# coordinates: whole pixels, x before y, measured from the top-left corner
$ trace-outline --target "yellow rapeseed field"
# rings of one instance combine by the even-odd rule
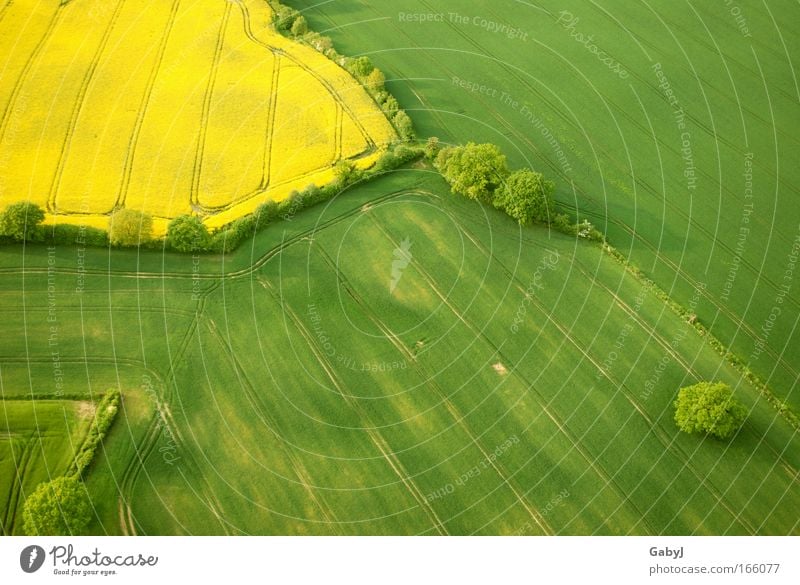
[[[46,221],[105,227],[112,210],[122,206],[145,211],[154,217],[154,233],[163,234],[170,219],[184,213],[199,213],[209,227],[218,227],[249,212],[268,199],[278,200],[312,183],[321,185],[333,179],[332,166],[340,159],[353,159],[360,168],[369,167],[396,136],[392,127],[369,95],[346,71],[311,48],[282,37],[271,28],[271,11],[265,0],[70,0],[15,0],[0,10],[0,208],[19,200],[32,200],[47,210]]]

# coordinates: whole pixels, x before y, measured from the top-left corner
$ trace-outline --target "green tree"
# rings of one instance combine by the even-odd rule
[[[33,536],[59,536],[78,535],[84,533],[91,519],[91,505],[83,483],[73,476],[63,476],[49,482],[41,483],[26,500],[23,509],[23,528],[26,533]]]
[[[501,188],[497,190],[494,205],[503,210],[522,225],[528,225],[534,222],[548,222],[554,213],[554,206],[552,194],[554,187],[554,182],[545,180],[543,174],[527,169],[522,169],[511,174]]]
[[[410,118],[405,111],[399,110],[393,115],[392,121],[400,136],[405,140],[410,140],[414,138],[414,133],[413,124]]]
[[[0,233],[10,237],[17,241],[22,241],[30,238],[36,228],[44,219],[44,213],[42,209],[34,203],[26,201],[9,204],[0,216]]]
[[[368,75],[372,73],[375,68],[369,58],[365,56],[362,56],[357,58],[349,60],[347,68],[351,74],[360,79],[365,79]]]
[[[380,69],[374,68],[366,77],[364,81],[365,87],[371,92],[376,93],[383,89],[385,81],[385,76]]]
[[[474,199],[489,203],[493,201],[496,190],[502,185],[509,173],[505,156],[501,152],[497,146],[491,143],[477,144],[471,142],[466,145],[442,149],[437,156],[435,166],[450,185],[453,192]]]
[[[191,215],[182,215],[173,219],[168,225],[167,236],[168,241],[173,249],[183,252],[194,252],[204,250],[208,248],[210,241],[210,237],[207,229],[199,217]]]
[[[681,430],[688,433],[700,432],[714,436],[721,439],[730,439],[742,425],[747,415],[747,410],[743,405],[733,398],[731,390],[727,384],[720,382],[701,382],[694,385],[683,388],[679,391],[677,399],[674,403],[675,409],[675,421]]]
[[[298,15],[291,26],[291,33],[293,36],[300,37],[304,35],[308,32],[308,27],[307,22],[304,16]]]
[[[123,208],[116,211],[111,215],[109,222],[109,242],[115,246],[137,246],[147,242],[151,239],[152,229],[152,218],[149,214],[136,210]]]
[[[395,97],[387,93],[385,98],[381,105],[383,110],[388,116],[392,117],[399,110],[399,105]]]

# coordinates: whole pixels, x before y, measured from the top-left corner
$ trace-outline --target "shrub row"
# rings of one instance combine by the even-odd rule
[[[119,389],[109,389],[97,404],[93,421],[86,438],[76,454],[72,469],[72,475],[83,476],[88,469],[94,458],[97,449],[106,435],[111,426],[118,411],[121,395]]]
[[[423,156],[424,150],[418,146],[407,144],[398,144],[386,151],[378,160],[373,167],[365,171],[357,168],[351,161],[340,161],[335,168],[336,181],[322,187],[312,184],[300,191],[292,191],[288,197],[280,202],[269,201],[259,206],[253,214],[240,218],[211,234],[208,247],[204,251],[219,253],[227,253],[239,246],[243,240],[251,238],[260,230],[277,221],[290,221],[299,212],[319,203],[329,200],[346,188],[354,184],[388,172]]]
[[[365,56],[353,58],[341,55],[336,51],[330,38],[309,30],[305,17],[296,10],[281,3],[277,0],[270,0],[274,15],[274,25],[277,31],[288,37],[309,45],[345,69],[359,81],[392,123],[398,133],[404,140],[409,141],[415,137],[412,121],[405,111],[401,110],[395,97],[391,95],[385,87],[385,75]]]

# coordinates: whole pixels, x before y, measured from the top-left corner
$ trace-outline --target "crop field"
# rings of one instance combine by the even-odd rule
[[[388,87],[413,118],[421,136],[437,135],[445,142],[487,141],[499,144],[516,165],[532,166],[555,179],[559,203],[597,224],[611,242],[683,306],[688,306],[699,284],[705,284],[695,311],[700,319],[781,397],[799,413],[800,345],[797,258],[800,247],[800,218],[796,210],[800,193],[800,142],[795,131],[800,97],[796,72],[800,32],[787,24],[800,18],[797,3],[782,0],[760,4],[721,2],[684,3],[611,1],[600,4],[576,1],[524,3],[465,0],[444,3],[428,0],[356,2],[287,1],[317,30],[327,30],[341,51],[350,55],[367,54],[386,74]]]
[[[40,482],[66,473],[85,436],[100,392],[120,389],[120,409],[83,482],[94,506],[89,533],[116,535],[800,535],[800,333],[800,213],[798,53],[800,6],[787,0],[762,3],[543,2],[286,0],[344,56],[368,56],[411,119],[420,143],[435,135],[443,146],[486,141],[499,146],[512,169],[532,168],[554,181],[558,211],[592,222],[608,239],[600,243],[560,233],[554,224],[522,227],[498,209],[454,194],[429,159],[420,158],[361,182],[310,208],[284,208],[234,250],[218,254],[25,242],[0,244],[0,533],[22,534],[22,502]],[[212,230],[309,185],[330,183],[338,160],[370,167],[398,137],[383,111],[352,74],[311,47],[276,33],[266,0],[0,0],[0,206],[26,198],[44,207],[47,221],[106,227],[110,212],[123,206],[152,214],[156,236],[179,214],[197,213]],[[674,416],[678,389],[704,381],[724,381],[747,412],[743,427],[728,441],[680,431]]]
[[[55,310],[58,353],[72,383],[94,386],[115,377],[132,409],[125,409],[88,484],[98,508],[92,532],[116,534],[797,534],[798,518],[785,512],[800,507],[798,434],[694,328],[665,305],[652,288],[598,248],[539,228],[520,230],[505,215],[451,196],[441,179],[424,170],[409,169],[372,182],[261,233],[229,257],[202,256],[188,262],[181,256],[86,250],[86,275],[77,274],[75,249],[28,246],[24,273],[12,248],[2,250],[3,315],[9,335],[2,342],[4,389],[53,386],[51,363],[27,370],[13,352],[22,337],[33,363],[50,353],[47,317]],[[671,403],[679,386],[709,378],[727,381],[750,411],[746,426],[731,444],[682,435],[673,423]],[[49,277],[56,292],[21,296],[20,290],[42,290]]]
[[[272,11],[264,0],[178,0],[154,3],[143,0],[71,0],[14,0],[0,13],[0,204],[29,199],[47,210],[47,220],[106,228],[108,213],[121,206],[151,213],[156,235],[163,234],[170,217],[198,212],[214,228],[252,211],[267,199],[280,200],[311,183],[324,184],[332,178],[331,167],[337,160],[352,159],[362,167],[371,165],[395,135],[391,125],[362,87],[342,69],[314,50],[278,35],[271,26]]]

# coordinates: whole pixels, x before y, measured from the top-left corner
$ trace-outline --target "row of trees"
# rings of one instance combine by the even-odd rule
[[[400,136],[405,140],[412,140],[415,135],[411,119],[400,107],[395,97],[391,95],[385,87],[386,78],[383,72],[375,66],[367,56],[352,58],[341,55],[334,48],[330,38],[309,30],[305,17],[296,10],[274,0],[274,25],[279,32],[310,45],[345,69],[360,82],[391,121]]]
[[[449,184],[453,192],[474,200],[489,204],[504,211],[521,225],[540,223],[548,224],[560,231],[588,239],[603,240],[603,235],[586,219],[574,225],[568,215],[556,211],[553,195],[554,183],[532,169],[510,170],[505,156],[496,145],[490,143],[478,144],[471,142],[465,145],[438,149],[438,141],[428,141],[427,155],[434,160],[435,166]]]

